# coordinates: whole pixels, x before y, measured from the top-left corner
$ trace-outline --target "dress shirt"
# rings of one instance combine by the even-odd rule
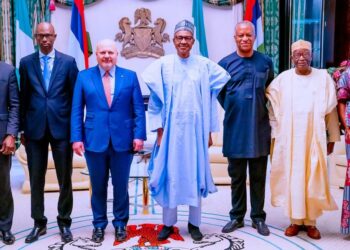
[[[53,50],[48,54],[46,55],[39,50],[40,65],[41,67],[42,73],[44,69],[44,61],[43,57],[46,56],[50,57],[49,58],[48,63],[48,67],[50,75],[51,75],[54,63],[55,55],[55,50]]]

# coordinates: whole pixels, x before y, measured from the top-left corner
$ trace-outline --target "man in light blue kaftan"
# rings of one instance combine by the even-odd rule
[[[153,197],[163,208],[163,228],[158,236],[158,240],[166,240],[173,231],[173,226],[177,220],[177,205],[189,205],[189,218],[188,229],[193,240],[201,240],[203,236],[199,229],[201,218],[201,197],[205,197],[209,194],[217,191],[211,175],[209,163],[208,148],[211,144],[211,132],[217,132],[219,128],[217,113],[217,103],[215,99],[220,89],[230,78],[229,74],[217,64],[204,57],[189,54],[194,43],[193,32],[193,24],[185,19],[176,25],[173,40],[178,54],[165,56],[157,60],[148,67],[142,75],[143,79],[151,91],[148,109],[150,129],[157,132],[157,139],[150,163],[150,189]]]

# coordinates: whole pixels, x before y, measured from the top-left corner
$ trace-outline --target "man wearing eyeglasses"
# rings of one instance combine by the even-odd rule
[[[274,143],[271,160],[271,200],[273,206],[283,206],[285,213],[290,219],[291,225],[285,229],[285,236],[296,236],[301,230],[306,231],[308,236],[313,239],[320,239],[321,235],[316,226],[316,219],[326,210],[335,210],[337,207],[330,193],[327,172],[327,155],[333,152],[334,142],[339,140],[338,119],[336,109],[337,102],[334,83],[326,70],[321,70],[311,67],[312,56],[311,43],[303,40],[298,40],[292,44],[291,50],[292,54],[292,61],[295,67],[280,74],[270,85],[267,90],[267,97],[270,103],[269,110],[270,121],[272,129],[272,136]]]
[[[60,190],[57,221],[62,241],[68,242],[74,239],[70,230],[71,220],[71,213],[73,204],[71,176],[72,172],[72,150],[70,142],[70,118],[73,90],[78,71],[75,59],[54,49],[56,34],[53,26],[49,23],[39,23],[36,29],[35,37],[40,50],[21,59],[20,64],[20,80],[21,120],[20,124],[22,132],[21,141],[25,147],[27,155],[31,190],[31,215],[34,220],[34,227],[25,240],[27,244],[35,241],[46,232],[47,219],[44,214],[44,193],[45,177],[48,159],[48,148],[50,143]]]
[[[150,187],[153,197],[163,208],[163,221],[164,225],[158,236],[158,240],[166,240],[174,231],[174,226],[177,221],[177,205],[189,205],[189,215],[188,230],[193,240],[199,241],[204,237],[199,229],[201,221],[201,198],[216,191],[210,171],[208,149],[212,145],[211,133],[219,130],[216,110],[217,106],[216,95],[221,88],[229,79],[228,73],[217,64],[204,57],[191,54],[191,49],[195,42],[193,35],[194,25],[186,19],[176,24],[173,41],[177,54],[165,56],[152,63],[144,72],[142,77],[151,91],[148,109],[150,130],[157,132],[157,138],[150,164]]]

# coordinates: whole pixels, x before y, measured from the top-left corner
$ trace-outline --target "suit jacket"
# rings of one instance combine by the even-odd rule
[[[38,139],[43,138],[47,125],[54,139],[69,139],[70,131],[70,117],[72,97],[75,83],[78,72],[77,66],[74,58],[59,52],[56,49],[54,62],[48,90],[46,91],[44,80],[40,64],[39,53],[36,52],[21,59],[20,64],[20,81],[21,119],[21,130],[23,130],[26,138],[33,139]]]
[[[9,134],[17,136],[19,127],[19,102],[18,85],[14,67],[3,62],[0,62],[0,145],[7,134]]]
[[[145,120],[145,113],[142,95],[136,73],[120,67],[116,67],[115,76],[115,86],[114,97],[109,108],[104,90],[99,67],[97,66],[80,72],[77,79],[73,99],[71,119],[71,141],[76,142],[80,141],[84,142],[85,149],[95,152],[104,152],[108,147],[110,140],[115,151],[127,151],[132,149],[133,145],[133,139],[146,139]],[[84,108],[86,108],[86,115],[84,121]]]

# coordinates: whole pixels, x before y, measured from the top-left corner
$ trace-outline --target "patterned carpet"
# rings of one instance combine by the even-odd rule
[[[98,244],[91,241],[92,219],[88,191],[80,191],[74,192],[74,202],[72,231],[74,236],[74,241],[66,244],[61,243],[57,225],[55,220],[57,211],[57,193],[45,193],[45,200],[46,215],[49,221],[47,234],[40,237],[38,241],[31,244],[24,244],[25,237],[30,231],[33,223],[30,217],[30,196],[21,193],[20,189],[23,178],[23,170],[15,163],[12,170],[12,183],[15,202],[15,216],[12,230],[16,237],[16,243],[11,246],[6,246],[0,243],[0,249],[31,249],[36,250],[47,249],[51,250],[62,249],[66,250],[81,249],[91,250],[108,249],[114,250],[119,249],[166,249],[179,250],[184,249],[211,250],[270,249],[350,249],[350,238],[339,235],[340,211],[327,212],[317,222],[323,238],[319,241],[308,238],[305,232],[301,232],[297,237],[284,237],[284,230],[289,224],[288,219],[284,216],[281,208],[273,208],[269,203],[270,195],[267,191],[265,208],[267,215],[267,223],[271,231],[270,236],[266,237],[260,235],[252,228],[248,209],[244,227],[232,233],[226,234],[221,233],[221,229],[228,220],[228,213],[230,206],[230,188],[226,186],[220,186],[218,192],[203,200],[203,212],[201,230],[205,236],[203,240],[199,242],[193,241],[187,231],[187,225],[188,211],[186,206],[180,207],[178,215],[178,233],[174,234],[168,241],[160,242],[156,240],[157,233],[160,229],[161,219],[161,208],[155,204],[150,203],[150,214],[143,214],[142,201],[142,182],[130,181],[130,205],[129,237],[125,242],[116,245],[114,241],[114,230],[110,223],[106,230],[104,243]],[[341,202],[342,190],[333,187],[332,193],[339,206]],[[111,211],[111,203],[109,202],[107,211]],[[109,220],[112,221],[112,214],[108,213]]]

